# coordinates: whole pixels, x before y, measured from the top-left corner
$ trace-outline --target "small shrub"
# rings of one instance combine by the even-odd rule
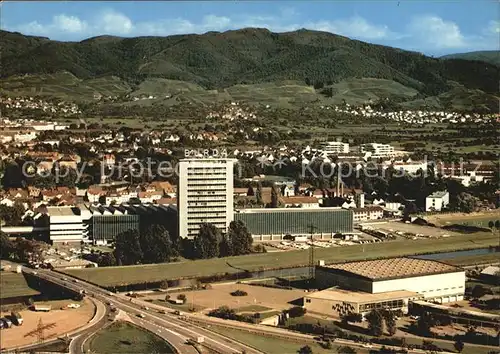
[[[247,296],[248,294],[248,293],[242,290],[239,290],[239,289],[235,291],[230,293],[233,296]]]
[[[182,300],[183,303],[186,303],[187,299],[186,295],[184,294],[179,294],[177,297],[178,300]]]
[[[305,315],[306,311],[306,309],[302,307],[298,306],[296,306],[288,310],[288,313],[291,318],[300,317]]]

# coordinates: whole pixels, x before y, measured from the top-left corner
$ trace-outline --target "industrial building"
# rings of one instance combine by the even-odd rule
[[[116,236],[121,233],[130,230],[140,230],[141,223],[146,225],[152,223],[153,219],[157,223],[166,225],[169,232],[176,232],[177,226],[177,211],[175,206],[167,205],[143,204],[123,204],[110,206],[94,205],[82,205],[74,207],[47,207],[47,213],[50,222],[48,227],[49,231],[49,238],[52,243],[63,242],[73,243],[83,241],[92,242],[98,245],[105,245],[114,241]],[[33,232],[35,228],[29,227],[30,231]],[[36,229],[40,231],[41,227]]]
[[[347,311],[358,313],[366,313],[375,308],[383,308],[407,310],[409,302],[419,300],[445,303],[463,300],[465,288],[465,271],[457,267],[436,261],[410,258],[394,258],[377,260],[352,262],[326,266],[322,265],[317,266],[315,274],[318,287],[324,290],[308,294],[304,299],[304,305],[309,311],[321,313],[327,315],[338,316]]]
[[[234,163],[238,160],[223,158],[189,158],[180,160],[179,164],[178,199],[177,197],[179,228],[179,237],[193,239],[198,234],[200,227],[203,223],[209,223],[220,229],[222,233],[226,233],[228,227],[233,218],[233,177]]]
[[[49,228],[49,236],[51,242],[80,242],[88,235],[87,226],[84,226],[82,218],[82,214],[80,209],[76,207],[71,207],[47,207],[47,213],[49,216],[50,223]]]
[[[236,210],[234,216],[234,220],[241,220],[245,224],[255,240],[283,240],[285,236],[310,236],[312,231],[313,235],[318,238],[331,238],[337,233],[348,234],[353,233],[353,211],[344,209],[324,207],[315,209],[289,208],[244,209]]]

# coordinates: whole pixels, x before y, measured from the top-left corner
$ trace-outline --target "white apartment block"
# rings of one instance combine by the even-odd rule
[[[446,191],[442,191],[440,192],[436,192],[426,197],[426,211],[440,211],[446,207],[449,203],[449,193]]]
[[[392,165],[395,171],[404,171],[408,173],[415,174],[421,170],[426,173],[428,167],[426,162],[414,162],[408,163],[398,162],[394,162]],[[385,169],[389,166],[387,166],[383,168]]]
[[[329,142],[326,142],[322,144],[320,148],[323,152],[323,153],[328,155],[341,154],[345,154],[349,153],[349,144],[347,143],[333,141]]]
[[[234,214],[233,203],[233,170],[236,159],[214,158],[188,158],[180,160],[179,165],[179,176],[177,196],[179,221],[179,236],[185,238],[192,238],[197,235],[201,224],[206,223],[212,224],[221,230],[225,234]]]
[[[360,145],[360,152],[366,154],[366,153],[370,154],[371,157],[386,157],[394,155],[394,147],[390,145],[385,144],[373,143],[366,143],[368,144],[364,144]]]
[[[49,231],[50,241],[54,243],[61,242],[81,242],[87,235],[87,230],[83,223],[81,212],[80,208],[67,206],[68,207],[47,207],[47,213],[49,216],[50,224]]]
[[[22,143],[34,140],[37,136],[37,133],[33,131],[29,131],[31,132],[22,133],[18,133],[14,135],[14,141]]]

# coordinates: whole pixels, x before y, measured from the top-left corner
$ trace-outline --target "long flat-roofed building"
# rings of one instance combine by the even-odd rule
[[[373,294],[365,292],[347,290],[335,288],[330,288],[324,290],[308,294],[304,299],[304,307],[310,312],[339,317],[347,314],[351,312],[356,313],[365,314],[369,312],[373,309],[380,309],[401,310],[407,313],[409,301],[414,301],[424,298],[421,294],[414,292],[402,290],[398,291],[391,291]]]
[[[199,233],[200,226],[204,223],[209,223],[220,229],[222,233],[226,233],[230,223],[233,219],[233,170],[236,159],[220,158],[189,158],[180,160],[179,164],[178,197],[179,236],[183,238],[192,238]]]
[[[453,302],[463,300],[465,288],[465,270],[451,265],[436,261],[411,258],[393,258],[377,260],[353,262],[316,267],[316,281],[320,288],[327,288],[335,286],[339,286],[346,289],[375,294],[398,291],[409,291],[419,294],[426,300],[442,303]]]
[[[314,226],[313,235],[318,238],[332,238],[335,234],[340,233],[348,234],[353,233],[353,211],[340,208],[330,208],[326,207],[322,208],[308,209],[302,208],[255,208],[235,210],[234,219],[243,221],[255,240],[281,240],[286,236],[310,236],[310,225]]]

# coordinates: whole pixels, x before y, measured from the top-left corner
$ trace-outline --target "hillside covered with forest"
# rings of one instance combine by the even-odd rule
[[[335,86],[347,80],[380,79],[384,82],[393,82],[415,92],[410,99],[418,100],[447,93],[458,86],[466,96],[471,89],[475,97],[485,94],[490,104],[498,94],[499,66],[493,64],[475,60],[431,58],[422,54],[379,45],[370,44],[330,33],[306,30],[283,33],[274,33],[265,29],[248,28],[220,33],[210,32],[200,35],[177,35],[165,37],[148,37],[126,38],[106,36],[95,37],[79,42],[62,42],[5,31],[0,31],[0,44],[2,48],[1,71],[2,86],[7,90],[19,91],[19,87],[29,86],[34,77],[42,77],[41,84],[47,80],[42,76],[68,72],[76,80],[114,80],[111,84],[122,88],[120,94],[132,92],[148,80],[166,80],[177,83],[182,82],[188,85],[191,91],[209,90],[218,94],[235,85],[259,85],[289,81],[313,88],[318,92],[329,87],[325,96],[334,96],[343,90]],[[24,74],[30,74],[30,80],[19,78]],[[149,91],[162,90],[156,86]],[[355,90],[363,90],[363,84]]]

